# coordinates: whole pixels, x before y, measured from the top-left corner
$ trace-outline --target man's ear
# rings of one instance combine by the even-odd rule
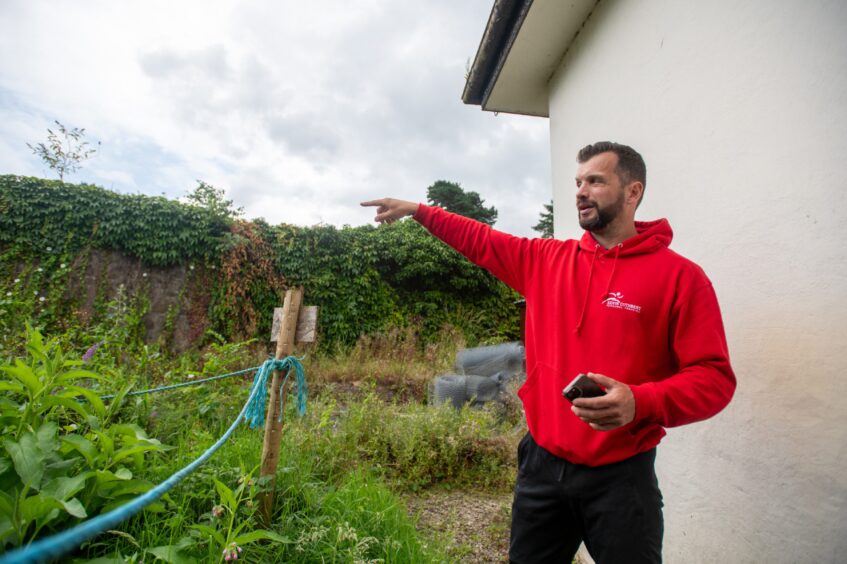
[[[642,197],[644,191],[644,187],[642,182],[638,181],[634,181],[627,185],[625,189],[625,195],[627,203],[632,203],[637,207]]]

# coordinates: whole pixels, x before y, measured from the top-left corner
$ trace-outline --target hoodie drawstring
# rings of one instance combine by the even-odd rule
[[[578,334],[582,326],[587,305],[591,282],[593,274],[594,266],[598,253],[599,249],[599,245],[596,245],[593,257],[591,263],[590,267],[588,280],[585,292],[583,301],[583,305],[580,317],[578,322],[574,330],[574,332]]]
[[[587,309],[588,299],[590,291],[590,287],[593,275],[594,267],[597,256],[599,253],[599,245],[597,245],[591,262],[586,290],[584,295],[583,304],[579,320],[574,330],[575,333],[579,334],[579,333],[584,321],[585,313]],[[606,290],[603,296],[606,299],[609,295],[619,256],[622,245],[619,243],[616,247],[612,270],[608,280]]]
[[[616,247],[616,250],[612,269],[604,296],[604,298],[608,298],[609,296],[613,278],[615,273],[616,266],[622,245],[620,242]]]

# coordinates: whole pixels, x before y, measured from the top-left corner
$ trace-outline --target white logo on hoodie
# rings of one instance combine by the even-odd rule
[[[601,302],[609,308],[631,311],[637,313],[641,313],[641,306],[623,302],[622,300],[624,296],[621,292],[609,292],[608,296]]]

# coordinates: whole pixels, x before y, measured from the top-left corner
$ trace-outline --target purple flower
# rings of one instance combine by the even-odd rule
[[[101,341],[96,343],[92,346],[84,353],[82,357],[82,361],[86,362],[90,361],[96,352],[99,348],[105,341]]]
[[[225,561],[238,560],[239,554],[243,551],[242,547],[238,546],[235,542],[231,542],[222,552]]]

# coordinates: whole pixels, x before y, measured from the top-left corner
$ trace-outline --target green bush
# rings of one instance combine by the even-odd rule
[[[90,386],[91,382],[103,379],[99,375],[80,368],[81,361],[66,358],[55,342],[44,342],[41,334],[30,329],[27,336],[28,358],[0,364],[0,436],[0,546],[24,544],[41,535],[71,526],[79,520],[120,505],[151,487],[151,483],[135,476],[144,468],[145,454],[165,450],[159,441],[148,437],[138,424],[111,422],[122,399],[121,393],[107,408]]]

